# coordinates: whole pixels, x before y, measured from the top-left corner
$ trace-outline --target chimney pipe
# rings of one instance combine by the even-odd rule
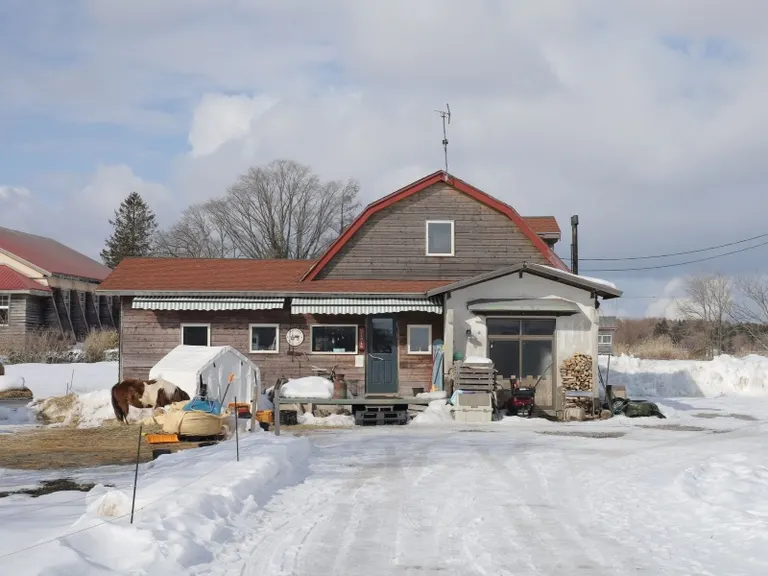
[[[579,219],[578,215],[573,215],[571,218],[572,233],[571,254],[571,270],[573,274],[578,274],[578,229]]]

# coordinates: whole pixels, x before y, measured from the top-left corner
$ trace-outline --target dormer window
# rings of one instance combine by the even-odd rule
[[[426,256],[454,256],[454,221],[432,220],[426,222]]]

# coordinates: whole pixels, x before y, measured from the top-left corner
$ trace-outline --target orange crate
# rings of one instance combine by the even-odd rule
[[[149,444],[174,443],[178,443],[179,441],[177,434],[147,434],[146,439]]]
[[[255,415],[255,419],[260,422],[269,423],[273,423],[273,412],[270,410],[260,410],[262,411],[257,411]]]

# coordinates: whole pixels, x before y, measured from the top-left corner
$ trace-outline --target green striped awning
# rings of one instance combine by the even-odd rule
[[[235,297],[223,296],[219,297],[171,296],[156,296],[152,297],[138,297],[134,299],[132,305],[132,309],[155,310],[168,310],[177,311],[186,310],[209,311],[244,310],[258,310],[281,309],[284,304],[284,298],[266,297]]]
[[[439,299],[417,298],[360,298],[296,297],[292,299],[291,314],[381,314],[412,311],[417,311],[442,314],[442,306]]]

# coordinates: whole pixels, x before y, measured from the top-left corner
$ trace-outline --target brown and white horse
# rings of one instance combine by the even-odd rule
[[[156,380],[150,380],[126,379],[113,386],[111,392],[111,398],[112,406],[118,421],[126,424],[130,405],[140,409],[147,408],[156,408],[166,406],[173,403],[191,399],[189,395],[179,387],[162,379]]]

